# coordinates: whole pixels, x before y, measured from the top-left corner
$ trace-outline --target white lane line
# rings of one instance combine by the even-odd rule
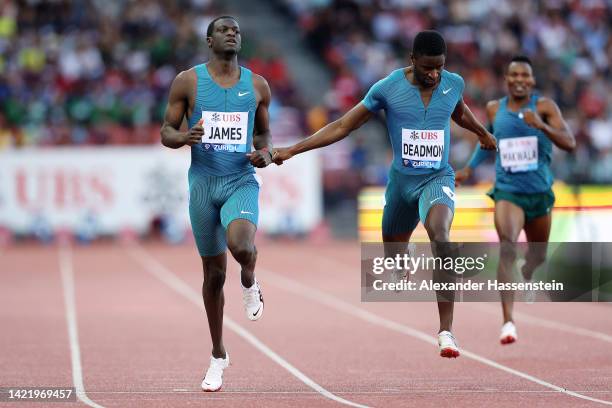
[[[389,320],[351,304],[319,290],[265,269],[259,268],[257,269],[266,274],[270,278],[266,280],[266,284],[276,286],[287,291],[327,306],[331,308],[348,314],[378,326],[410,336],[430,344],[437,346],[437,339],[425,333],[402,324]],[[461,348],[462,355],[481,363],[498,369],[559,392],[578,398],[606,405],[612,405],[612,401],[607,401],[591,397],[571,391],[528,374],[501,364],[482,356]]]
[[[350,401],[337,396],[326,389],[307,376],[280,356],[247,330],[242,327],[225,314],[224,319],[224,325],[237,334],[268,357],[286,370],[305,384],[327,398],[346,405],[361,408],[368,408],[367,406]],[[172,289],[190,301],[200,309],[204,311],[202,299],[200,294],[178,277],[162,264],[150,256],[142,247],[137,244],[133,244],[128,247],[127,252],[138,262],[142,265],[144,269]]]
[[[64,298],[66,318],[70,345],[73,383],[76,391],[77,398],[90,407],[99,408],[104,407],[92,401],[86,394],[83,381],[81,359],[77,324],[74,279],[74,274],[71,249],[69,244],[62,244],[59,248],[59,259]]]
[[[514,315],[524,321],[533,324],[565,332],[592,338],[612,343],[612,335],[597,331],[583,328],[578,326],[563,323],[553,320],[541,318],[522,312],[516,312],[515,310]],[[329,258],[321,258],[317,261],[326,263],[328,268],[331,270],[342,270],[348,268],[359,268],[359,265],[356,266],[345,262]],[[462,303],[480,309],[489,313],[500,313],[496,310],[494,311],[491,309],[476,303],[468,302],[464,302]]]
[[[427,393],[436,394],[449,391],[449,388],[429,389],[412,389],[408,390],[388,389],[380,391],[364,391],[334,390],[334,393],[339,394],[389,396],[398,394],[401,395],[406,395]],[[558,394],[557,390],[518,390],[492,389],[475,390],[469,389],[460,389],[452,388],[452,394],[462,393],[465,394],[488,394],[492,393],[497,394],[501,393],[510,394],[537,394],[541,395],[552,394]],[[157,390],[133,391],[90,391],[89,394],[115,394],[119,395],[164,394],[203,394],[201,390],[174,389],[169,391]],[[318,395],[317,391],[269,391],[237,390],[229,391],[225,390],[222,395],[232,394],[237,395],[248,394],[261,395]],[[583,392],[597,394],[611,394],[612,390],[596,391],[585,390],[578,392]]]
[[[514,315],[517,319],[518,323],[523,322],[529,323],[534,325],[548,328],[586,337],[588,337],[612,343],[612,336],[605,333],[591,330],[543,318],[538,317],[522,312],[516,312],[515,310]],[[471,303],[467,302],[468,305],[479,310],[492,314],[499,314],[499,311],[485,305]]]

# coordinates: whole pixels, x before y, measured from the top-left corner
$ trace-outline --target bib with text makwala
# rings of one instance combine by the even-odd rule
[[[402,129],[402,162],[404,166],[414,168],[430,168],[439,169],[444,153],[444,130],[426,130]]]
[[[205,150],[232,152],[247,152],[248,112],[224,112],[202,111],[202,115],[204,132],[202,139],[203,146]]]
[[[502,168],[506,171],[514,173],[519,172],[524,172],[537,170],[538,164],[538,140],[537,136],[528,136],[524,137],[515,137],[500,139],[499,142],[500,159]]]

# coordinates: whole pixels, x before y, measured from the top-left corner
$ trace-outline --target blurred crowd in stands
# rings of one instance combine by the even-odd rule
[[[447,69],[461,74],[467,83],[464,100],[483,121],[485,102],[504,95],[503,71],[509,59],[516,54],[525,54],[532,58],[540,92],[556,100],[578,139],[578,148],[569,160],[555,160],[556,175],[572,182],[612,182],[612,6],[605,0],[312,0],[271,0],[301,31],[305,42],[334,75],[333,86],[319,107],[302,101],[280,52],[260,38],[244,37],[241,62],[269,80],[274,100],[270,109],[274,137],[307,135],[360,101],[371,85],[397,67],[409,65],[408,55],[415,32],[431,28],[441,31],[448,41]],[[156,1],[152,0],[90,0],[84,1],[0,0],[0,149],[6,146],[157,143],[168,89],[177,72],[207,60],[205,30],[212,17],[230,12],[209,0]],[[358,184],[382,184],[389,159],[387,146],[378,142],[373,148],[364,138],[352,138],[342,161],[335,159],[331,165],[359,174]],[[455,127],[451,157],[453,166],[460,167],[469,159],[475,139]],[[484,166],[476,175],[477,179],[491,178],[492,166]]]
[[[526,54],[533,60],[538,92],[555,99],[578,139],[578,149],[568,160],[554,161],[557,176],[571,182],[612,182],[612,2],[605,0],[434,0],[275,0],[276,5],[301,28],[305,40],[335,73],[333,91],[327,101],[329,110],[344,111],[359,101],[371,85],[394,69],[410,64],[408,56],[412,39],[417,32],[426,29],[437,29],[446,37],[448,49],[447,69],[461,74],[466,80],[465,100],[481,119],[485,121],[484,106],[488,100],[505,95],[503,73],[509,59],[515,54]],[[475,139],[454,127],[451,157],[454,167],[461,167],[469,158]],[[476,178],[491,179],[492,166],[484,166]],[[364,162],[361,145],[357,144],[355,158]],[[366,174],[380,174],[377,170]]]
[[[204,31],[215,16],[227,13],[209,0],[178,0],[166,1],[144,0],[90,0],[80,1],[0,0],[0,149],[8,146],[49,145],[136,144],[157,143],[170,84],[177,73],[209,59]],[[243,39],[241,63],[268,78],[275,99],[270,109],[272,119],[286,133],[301,134],[301,117],[284,112],[283,107],[297,104],[295,89],[288,76],[284,62],[268,47],[260,47],[255,38]]]

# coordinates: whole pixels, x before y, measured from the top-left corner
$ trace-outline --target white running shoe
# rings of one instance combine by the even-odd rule
[[[438,334],[438,341],[440,352],[440,357],[453,358],[457,358],[460,354],[456,341],[454,337],[451,332],[447,331],[443,331]]]
[[[226,352],[225,358],[214,358],[212,355],[210,358],[210,365],[202,382],[201,385],[202,390],[208,392],[213,392],[218,391],[221,389],[223,381],[223,375],[224,369],[229,366],[229,354]]]
[[[264,303],[262,293],[259,285],[256,279],[254,283],[250,288],[245,288],[242,284],[243,296],[243,301],[246,315],[249,320],[254,321],[260,319],[263,313],[264,307]]]
[[[500,337],[500,341],[502,345],[505,345],[513,343],[517,341],[517,332],[516,327],[512,321],[507,321],[502,327]]]

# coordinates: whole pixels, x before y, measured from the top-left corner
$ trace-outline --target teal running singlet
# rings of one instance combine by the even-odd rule
[[[443,70],[439,84],[433,92],[428,107],[424,106],[418,87],[409,82],[404,73],[404,69],[398,69],[372,86],[362,102],[369,111],[377,111],[381,109],[385,110],[388,133],[393,151],[393,168],[403,174],[429,174],[447,167],[450,147],[450,117],[461,99],[465,84],[462,76]]]
[[[552,152],[552,141],[541,131],[527,125],[522,117],[522,110],[518,112],[513,112],[507,109],[508,97],[501,98],[493,123],[493,133],[498,142],[499,151],[496,155],[496,175],[495,188],[505,192],[529,194],[549,191],[554,180],[550,167]],[[480,164],[491,152],[481,150],[478,145],[468,165],[472,169]],[[534,94],[524,108],[537,112],[537,104],[538,96]]]
[[[254,169],[246,155],[251,149],[255,114],[257,106],[251,71],[241,66],[240,80],[231,88],[222,88],[212,79],[204,63],[195,67],[197,78],[197,86],[194,110],[189,122],[189,128],[193,127],[199,120],[203,119],[204,134],[202,143],[191,147],[191,162],[190,175],[223,176],[239,173],[253,173]]]

